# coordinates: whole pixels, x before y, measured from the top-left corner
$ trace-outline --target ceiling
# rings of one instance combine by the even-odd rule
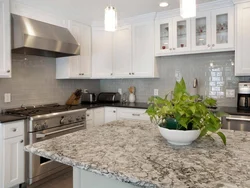
[[[179,0],[166,0],[169,4],[168,8],[163,8],[159,7],[159,3],[163,0],[10,0],[13,1],[17,1],[45,11],[54,14],[64,16],[70,19],[80,21],[87,24],[91,24],[94,21],[102,21],[104,18],[104,8],[110,4],[116,7],[118,12],[118,19],[120,19],[148,13],[153,12],[165,11],[166,10],[175,9],[179,7]],[[213,1],[215,0],[197,0],[197,4]]]

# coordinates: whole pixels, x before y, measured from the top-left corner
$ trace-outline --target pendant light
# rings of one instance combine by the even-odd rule
[[[188,18],[195,17],[196,15],[196,0],[180,0],[180,13],[182,18]]]
[[[105,10],[105,21],[104,19],[105,29],[107,31],[115,31],[117,26],[117,13],[115,7],[111,6],[107,6]]]

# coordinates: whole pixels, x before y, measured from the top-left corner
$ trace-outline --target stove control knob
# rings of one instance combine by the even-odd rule
[[[81,119],[84,120],[86,119],[85,116],[82,116]]]
[[[62,126],[65,122],[65,118],[66,117],[62,116],[60,122],[60,123]]]
[[[81,120],[79,116],[78,118],[77,116],[76,121],[80,121]]]
[[[41,128],[44,129],[48,128],[47,122],[46,121],[42,124]]]
[[[36,131],[41,130],[41,126],[39,124],[35,124],[34,128]]]

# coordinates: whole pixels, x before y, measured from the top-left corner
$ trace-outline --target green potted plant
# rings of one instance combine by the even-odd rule
[[[184,79],[180,80],[182,81],[176,83],[174,90],[172,93],[172,99],[168,99],[170,94],[168,94],[163,98],[156,96],[149,98],[149,102],[150,104],[146,112],[149,115],[152,122],[157,124],[160,132],[163,137],[167,139],[169,143],[176,145],[188,145],[190,144],[199,137],[202,137],[211,133],[217,134],[222,140],[226,146],[226,138],[224,134],[220,130],[222,125],[220,119],[222,115],[221,113],[214,113],[208,108],[216,106],[216,100],[209,98],[202,99],[197,95],[191,95],[187,92],[186,85]]]

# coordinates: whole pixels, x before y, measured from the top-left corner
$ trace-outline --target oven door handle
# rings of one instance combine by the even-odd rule
[[[70,128],[66,128],[62,130],[55,131],[43,134],[42,133],[38,133],[36,134],[36,138],[45,138],[47,136],[54,135],[52,134],[60,133],[65,131],[74,129],[82,127],[85,127],[82,125],[77,125],[79,126],[75,126]]]
[[[226,117],[226,120],[230,120],[241,121],[250,121],[250,118],[246,118],[232,117]]]

